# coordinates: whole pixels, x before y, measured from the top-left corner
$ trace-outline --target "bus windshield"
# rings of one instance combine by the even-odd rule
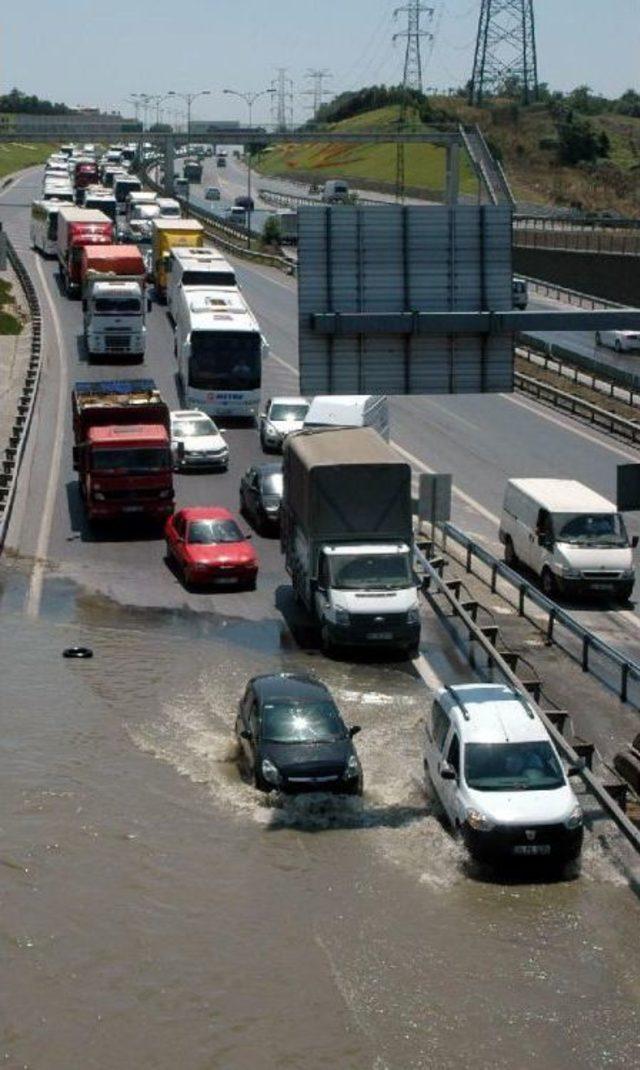
[[[261,388],[261,338],[257,332],[229,332],[193,331],[191,337],[191,356],[189,364],[189,385],[195,389],[252,391]]]

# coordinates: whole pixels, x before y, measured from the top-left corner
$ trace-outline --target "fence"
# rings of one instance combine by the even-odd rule
[[[577,252],[608,253],[635,256],[640,255],[640,222],[636,220],[584,222],[572,222],[545,217],[535,217],[530,216],[514,218],[514,244],[519,247],[557,249]]]

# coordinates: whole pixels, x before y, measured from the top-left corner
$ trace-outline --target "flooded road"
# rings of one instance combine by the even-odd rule
[[[4,564],[0,712],[4,757],[0,793],[2,840],[0,859],[2,974],[2,1065],[57,1070],[78,1066],[247,1070],[251,1067],[407,1070],[430,1067],[566,1067],[632,1067],[639,1064],[638,903],[600,832],[588,836],[582,876],[555,882],[501,882],[469,868],[463,853],[428,811],[421,785],[420,738],[427,691],[407,666],[336,664],[283,646],[277,622],[252,634],[250,623],[194,613],[138,614],[81,591],[45,598],[43,619],[31,623],[9,607],[22,581]],[[249,675],[271,668],[316,670],[334,691],[348,722],[363,725],[359,743],[366,785],[364,799],[264,799],[238,777],[231,729],[237,700]],[[94,648],[91,661],[63,660],[62,649],[79,643]]]

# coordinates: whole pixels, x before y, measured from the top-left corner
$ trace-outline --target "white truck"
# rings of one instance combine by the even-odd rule
[[[281,546],[295,594],[318,623],[324,653],[339,647],[354,646],[399,650],[414,658],[419,650],[421,619],[414,570],[411,469],[371,427],[296,432],[287,438],[283,452],[284,489],[281,510]]]
[[[145,289],[145,271],[143,258],[136,246],[116,245],[84,248],[82,265],[84,334],[86,349],[90,358],[94,355],[122,356],[143,359],[146,347],[146,316],[148,305]]]

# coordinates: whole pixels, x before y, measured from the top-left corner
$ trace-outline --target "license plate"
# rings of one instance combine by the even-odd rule
[[[139,513],[143,511],[143,506],[138,505],[136,506],[125,506],[122,511],[125,513]]]
[[[609,583],[595,583],[591,585],[593,590],[606,591],[610,591],[613,589],[613,585]]]
[[[513,852],[515,855],[526,856],[545,856],[551,854],[551,847],[548,845],[518,845],[513,848]]]
[[[237,582],[237,577],[218,577],[217,582],[221,584],[233,584]]]
[[[390,640],[394,637],[392,632],[372,632],[367,634],[366,638],[372,640]]]

